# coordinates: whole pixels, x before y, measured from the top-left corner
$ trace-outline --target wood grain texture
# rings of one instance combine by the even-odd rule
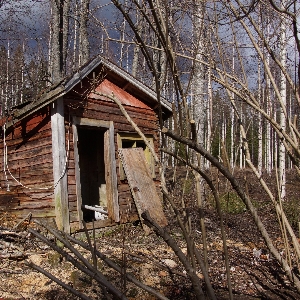
[[[144,153],[142,148],[128,148],[126,149],[119,149],[119,154],[127,177],[131,192],[135,201],[136,206],[140,217],[143,212],[148,211],[150,215],[160,226],[165,227],[167,224],[167,220],[164,215],[161,200],[157,193],[156,186],[153,180],[145,159]],[[145,231],[148,232],[148,228],[144,227]]]

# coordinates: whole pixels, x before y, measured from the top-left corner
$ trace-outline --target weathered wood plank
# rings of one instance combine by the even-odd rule
[[[27,151],[38,149],[42,147],[52,146],[52,142],[51,137],[50,135],[46,136],[43,136],[36,140],[27,141],[27,142],[24,141],[14,145],[6,147],[8,148],[8,153],[12,152],[17,154]]]
[[[107,220],[102,220],[94,221],[94,229],[101,228],[112,226],[116,224],[115,222],[110,219],[105,219]],[[78,227],[78,223],[74,221],[70,224],[71,226],[71,232],[79,231],[80,229]],[[86,224],[87,229],[89,230],[93,229],[93,222],[90,222]]]
[[[52,145],[50,144],[46,145],[45,145],[38,147],[40,148],[26,149],[22,150],[24,151],[17,151],[19,152],[13,151],[13,152],[8,150],[7,157],[9,158],[7,158],[9,162],[12,162],[16,160],[21,160],[34,158],[34,157],[43,155],[52,154]]]
[[[10,211],[15,215],[16,215],[18,219],[22,219],[27,215],[30,213],[32,213],[34,219],[37,218],[54,218],[55,216],[55,212],[54,208],[50,210],[48,208],[46,209],[23,209]]]
[[[64,171],[66,161],[65,140],[64,108],[63,98],[58,98],[53,104],[51,112],[51,119],[53,154],[53,166],[54,182],[58,182],[55,188],[54,194],[55,204],[55,208],[56,222],[59,229],[69,233],[70,231],[69,213],[68,206],[68,194],[67,177]]]
[[[106,101],[102,101],[98,100],[93,101],[89,99],[90,100],[86,101],[80,105],[76,105],[76,101],[68,100],[68,104],[75,104],[74,106],[78,109],[80,110],[85,109],[91,110],[98,111],[99,114],[104,113],[102,114],[122,115],[122,114],[118,106],[114,103],[110,103]],[[126,110],[130,113],[132,117],[146,120],[150,120],[154,121],[158,120],[157,116],[154,111],[150,109],[136,108],[131,106],[127,106],[125,105]],[[76,111],[72,108],[72,112]]]
[[[161,200],[157,193],[156,186],[152,178],[152,174],[150,174],[144,154],[142,148],[129,148],[125,149],[119,149],[119,153],[128,181],[135,202],[140,218],[143,212],[148,211],[150,215],[160,226],[165,227],[167,224],[167,220],[164,215]],[[147,233],[149,229],[144,227],[144,228]]]
[[[105,175],[106,177],[107,197],[108,213],[110,218],[116,222],[119,222],[119,210],[118,199],[117,180],[116,169],[115,150],[114,133],[114,129],[113,122],[110,122],[109,129],[105,132],[104,137],[104,158],[106,169]]]
[[[75,184],[76,182],[75,189],[75,193],[77,202],[77,218],[79,229],[83,228],[82,219],[83,221],[83,213],[81,208],[82,204],[82,196],[81,189],[80,176],[79,159],[78,146],[77,148],[78,139],[78,135],[77,126],[73,124],[72,126],[74,151],[74,155],[75,173]],[[70,190],[69,192],[69,196],[71,194]]]
[[[23,125],[18,127],[14,127],[13,131],[12,132],[12,136],[15,138],[21,138],[19,137],[25,138],[29,138],[34,135],[41,132],[48,130],[50,127],[50,120],[48,117],[43,119],[39,122],[37,122],[33,124],[29,124],[28,126]],[[9,139],[10,135],[8,135],[8,137]]]
[[[47,153],[49,154],[38,155],[34,157],[26,159],[22,159],[13,161],[14,163],[8,158],[8,165],[10,169],[18,168],[22,168],[31,166],[35,166],[40,165],[42,166],[46,164],[52,165],[52,153]]]
[[[98,119],[102,119],[106,121],[110,120],[114,122],[116,128],[121,128],[126,125],[127,125],[126,131],[130,130],[131,129],[132,131],[132,126],[131,126],[123,115],[119,114],[100,113],[97,111],[86,109],[81,109],[81,112],[78,108],[75,113],[80,115],[85,118]],[[144,120],[137,118],[132,118],[135,123],[140,127],[140,129],[146,130],[147,129],[157,130],[157,123],[158,122],[154,121],[153,122]]]

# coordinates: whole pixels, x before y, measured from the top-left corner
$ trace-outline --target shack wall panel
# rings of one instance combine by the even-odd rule
[[[128,184],[120,181],[119,178],[119,160],[117,152],[117,132],[129,132],[136,133],[135,131],[128,121],[123,115],[119,108],[116,104],[106,101],[90,99],[84,102],[70,99],[65,99],[65,113],[66,111],[65,119],[69,121],[70,117],[69,114],[79,117],[95,119],[106,121],[113,121],[115,132],[114,138],[116,147],[115,157],[117,161],[118,191],[120,213],[121,223],[138,219],[138,213],[129,188]],[[158,120],[154,111],[150,109],[138,108],[129,106],[125,106],[125,108],[132,119],[145,134],[149,134],[153,136],[155,152],[158,152],[158,134],[157,136]],[[66,133],[66,140],[69,139],[70,147],[68,170],[68,183],[69,205],[70,215],[71,221],[74,226],[78,220],[77,206],[76,185],[73,144],[73,137],[72,128],[70,128],[70,132]]]
[[[6,141],[7,149],[7,160],[9,169],[11,173],[22,185],[18,184],[7,171],[7,181],[4,173],[2,171],[1,179],[0,210],[4,210],[15,214],[18,218],[22,218],[30,212],[36,217],[55,217],[53,197],[53,189],[39,189],[53,186],[52,147],[51,128],[49,108],[47,107],[34,115],[15,124],[13,128],[7,131]],[[9,195],[11,198],[9,207],[5,206]],[[0,144],[0,155],[3,155],[3,143]],[[0,163],[1,170],[3,168],[3,159]],[[7,191],[7,184],[8,182],[10,191]],[[32,189],[25,188],[30,186]]]

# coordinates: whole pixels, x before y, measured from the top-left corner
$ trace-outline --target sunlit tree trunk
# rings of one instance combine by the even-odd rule
[[[73,73],[78,67],[78,48],[79,40],[78,33],[78,29],[79,23],[78,25],[79,13],[79,8],[78,1],[76,0],[74,6],[75,4],[74,12],[75,10],[75,15],[74,20],[75,18],[74,24],[73,43],[73,51],[72,68]]]
[[[239,141],[239,148],[240,146],[239,153],[239,166],[241,170],[244,166],[244,156],[242,147],[243,143],[242,135],[240,132]],[[243,119],[242,108],[240,112],[241,124],[243,121]]]
[[[234,130],[235,114],[234,109],[232,106],[231,109],[230,113],[231,119],[231,123],[230,142],[230,161],[231,167],[233,170],[234,166]],[[235,67],[235,46],[233,42],[232,55],[233,55],[232,60],[232,69],[234,75]],[[235,95],[233,92],[232,95],[233,101],[235,101]]]
[[[270,174],[272,169],[272,153],[271,130],[271,126],[270,122],[267,122],[266,127],[266,169],[268,174]],[[271,93],[270,80],[268,76],[267,75],[266,82],[266,109],[267,115],[271,115]],[[269,67],[270,61],[270,56],[268,52],[266,55],[266,63]]]
[[[193,66],[192,92],[193,106],[193,117],[196,123],[197,129],[197,139],[200,144],[205,145],[205,124],[207,119],[206,112],[206,108],[204,96],[204,88],[205,84],[204,77],[204,69],[203,64],[197,61],[203,61],[204,41],[203,31],[204,21],[204,8],[201,1],[195,1],[194,29],[194,38],[196,47],[195,52],[195,57],[196,59]],[[200,162],[201,169],[203,166],[203,158],[202,157]]]
[[[285,147],[282,141],[280,139],[279,146],[279,176],[281,184],[281,194],[280,196],[283,201],[286,196],[286,160],[285,156],[286,154]],[[282,102],[280,112],[280,126],[282,131],[286,131],[286,116],[284,110],[286,107],[287,87],[286,80],[285,76],[281,70],[280,75],[280,94]],[[280,32],[280,61],[283,67],[286,68],[286,54],[287,56],[286,45],[287,42],[286,37],[286,29],[285,16],[282,15],[281,19]],[[283,5],[286,3],[283,1]]]
[[[207,151],[211,152],[211,148],[212,130],[212,104],[213,96],[211,78],[211,69],[209,66],[208,71],[208,95],[207,114],[207,139],[206,144]],[[210,166],[210,162],[207,160],[205,163],[205,168],[207,168],[207,170]]]
[[[8,38],[7,49],[7,56],[6,73],[6,82],[5,95],[5,99],[4,110],[7,110],[8,106],[9,94],[9,75],[10,55],[10,41]]]
[[[258,119],[258,163],[257,168],[260,175],[262,174],[262,168],[263,160],[262,153],[263,149],[262,144],[263,139],[262,132],[263,134],[262,122],[262,118],[261,114],[259,114],[257,115]],[[261,94],[261,63],[259,58],[258,63],[258,102],[261,106],[262,103]]]
[[[88,62],[88,61],[90,57],[90,47],[88,37],[88,29],[87,31],[88,25],[88,21],[90,0],[81,0],[80,7],[80,17],[79,38],[80,42],[79,49],[79,66],[83,65]]]

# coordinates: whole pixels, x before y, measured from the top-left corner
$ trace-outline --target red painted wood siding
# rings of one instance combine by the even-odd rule
[[[0,148],[0,153],[1,157],[0,164],[1,174],[0,178],[1,182],[0,197],[0,211],[5,211],[12,212],[19,219],[25,216],[30,212],[36,217],[54,217],[53,189],[47,190],[43,190],[39,188],[50,186],[53,184],[52,150],[52,145],[50,115],[50,108],[46,107],[32,116],[21,121],[16,124],[11,128],[7,130],[5,138],[7,147],[7,159],[9,171],[20,182],[31,189],[26,188],[17,183],[7,171],[7,181],[4,171],[3,161],[4,155],[4,151],[3,136]],[[10,191],[7,191],[8,184]]]

